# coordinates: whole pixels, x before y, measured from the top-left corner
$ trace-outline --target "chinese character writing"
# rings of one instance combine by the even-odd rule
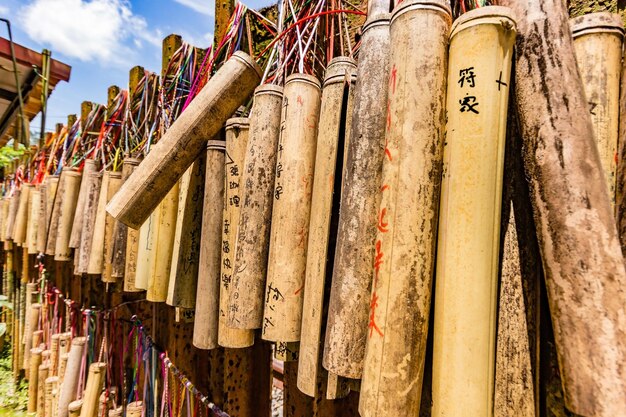
[[[475,78],[476,76],[474,72],[474,67],[468,67],[470,68],[461,69],[459,72],[459,78],[458,82],[460,85],[460,87],[464,87],[464,86],[467,82],[467,86],[474,88],[475,86]]]
[[[460,111],[463,112],[472,112],[476,114],[479,114],[479,110],[475,108],[480,104],[476,101],[476,96],[467,96],[460,100],[459,101],[459,102],[461,106]]]

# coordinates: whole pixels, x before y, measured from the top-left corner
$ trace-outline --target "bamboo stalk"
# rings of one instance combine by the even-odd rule
[[[60,196],[60,209],[57,215],[58,229],[51,229],[51,233],[56,231],[56,236],[54,253],[56,261],[69,261],[71,253],[69,243],[72,221],[76,213],[76,206],[81,179],[81,175],[79,172],[64,168],[62,173],[63,181],[57,193],[57,200]],[[55,221],[54,216],[51,221],[53,225]],[[79,217],[85,215],[81,211]]]
[[[28,398],[27,413],[37,413],[37,402],[38,384],[39,366],[41,365],[42,357],[42,349],[35,348],[30,351],[29,374]]]
[[[117,281],[118,279],[123,277],[126,269],[126,260],[127,240],[129,231],[126,225],[121,222],[114,219],[113,244],[113,251],[111,259],[111,277]],[[130,158],[125,158],[122,167],[122,175],[121,182],[124,183],[132,173],[140,161],[138,159]]]
[[[9,211],[7,220],[6,225],[6,234],[5,236],[6,240],[13,240],[14,238],[15,221],[16,219],[19,206],[21,190],[16,189],[13,194],[10,198]]]
[[[28,205],[28,211],[29,213],[28,218],[27,231],[26,246],[28,249],[28,255],[37,254],[37,237],[40,209],[41,196],[40,191],[37,187],[34,187],[31,193]]]
[[[76,205],[76,212],[83,214],[86,212],[87,199],[89,194],[90,181],[89,179],[91,175],[97,171],[97,162],[92,159],[87,159],[84,163],[82,174],[83,181],[82,182],[78,194]],[[84,214],[73,218],[69,243],[70,248],[78,249],[80,245],[84,218]]]
[[[72,341],[65,371],[63,374],[63,383],[61,387],[59,395],[57,417],[68,417],[68,409],[71,405],[70,403],[74,400],[78,384],[81,365],[82,356],[86,341],[86,337],[75,337]]]
[[[16,244],[20,245],[26,243],[26,236],[28,220],[28,204],[31,192],[35,187],[31,184],[23,184],[21,190],[18,208],[15,219],[15,222],[13,234],[13,239]]]
[[[68,175],[67,173],[70,168],[63,168],[59,178],[57,189],[54,197],[47,230],[45,255],[55,255],[56,242],[60,217],[63,196]]]
[[[106,364],[102,362],[91,363],[89,367],[89,373],[88,373],[86,386],[83,398],[82,397],[83,403],[81,409],[80,417],[97,417],[99,398],[103,387],[106,368]]]
[[[104,209],[101,215],[105,217],[103,247],[103,252],[100,261],[102,264],[102,281],[105,282],[113,283],[117,281],[113,276],[113,264],[110,260],[112,259],[114,251],[114,233],[115,219],[106,212],[106,203]],[[112,198],[119,189],[121,185],[121,172],[108,172],[107,203]],[[96,259],[96,270],[97,268],[98,259]]]
[[[85,203],[84,210],[84,218],[81,229],[80,245],[75,252],[75,260],[76,258],[74,273],[76,275],[84,274],[88,272],[88,266],[91,253],[92,245],[96,223],[96,216],[103,176],[103,172],[94,172],[89,174],[86,179],[88,183],[88,192]],[[83,408],[86,405],[84,401]]]

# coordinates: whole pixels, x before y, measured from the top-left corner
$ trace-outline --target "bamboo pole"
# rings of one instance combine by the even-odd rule
[[[15,223],[19,206],[21,190],[19,189],[15,189],[12,196],[10,198],[9,211],[7,220],[6,225],[6,234],[5,236],[7,240],[13,240],[14,238]]]
[[[87,268],[87,274],[102,274],[104,270],[104,260],[105,244],[107,231],[106,229],[108,216],[105,209],[107,203],[111,197],[119,187],[119,181],[122,173],[109,171],[105,171],[102,175],[102,179],[95,217],[94,227],[91,246]],[[109,241],[112,231],[112,221],[109,221]]]
[[[283,100],[283,87],[266,83],[255,90],[254,101],[250,117],[250,130],[241,181],[242,197],[236,242],[235,261],[232,277],[229,305],[226,310],[229,328],[254,329],[261,327],[263,315],[264,295],[267,267],[275,174],[278,142],[280,131],[281,108]]]
[[[216,138],[208,142],[206,153],[207,157],[206,162],[205,188],[202,223],[202,233],[200,245],[199,270],[196,300],[193,336],[193,345],[201,349],[213,349],[218,347],[218,325],[221,264],[222,240],[222,225],[224,205],[225,167],[225,140],[219,140]]]
[[[159,219],[160,205],[148,218],[144,223],[139,230],[136,274],[134,286],[139,290],[146,290],[148,287],[148,282],[151,276],[154,276],[155,270],[157,237],[158,233],[158,228],[157,224]]]
[[[362,373],[367,328],[376,232],[377,213],[379,206],[383,155],[379,149],[384,149],[389,63],[389,14],[371,14],[364,25],[355,88],[354,111],[342,185],[341,200],[338,229],[323,360],[323,365],[327,370],[343,377],[360,378]]]
[[[36,187],[32,190],[29,202],[29,210],[27,230],[26,246],[28,249],[28,255],[37,254],[37,239],[38,225],[40,213],[40,207],[41,197],[40,190]]]
[[[306,260],[306,248],[311,205],[311,197],[320,104],[321,88],[319,80],[312,76],[301,74],[293,74],[285,81],[284,102],[281,119],[282,129],[279,139],[274,196],[268,265],[262,338],[272,341],[297,342],[300,338],[300,333]]]
[[[621,62],[624,33],[624,27],[620,15],[603,12],[585,15],[570,20],[570,26],[574,41],[574,49],[591,117],[593,131],[600,157],[612,205],[615,205],[619,117],[619,105]]]
[[[211,77],[198,95],[152,149],[144,161],[107,206],[107,210],[116,218],[134,228],[138,228],[202,151],[207,138],[211,138],[220,130],[227,118],[231,116],[238,107],[246,101],[260,81],[260,69],[248,55],[238,51]]]
[[[28,220],[28,204],[31,192],[35,187],[31,184],[23,184],[21,190],[18,208],[15,219],[15,222],[13,234],[13,239],[16,244],[20,245],[26,243],[26,236]]]
[[[136,401],[128,404],[126,410],[126,416],[129,417],[141,417],[143,409],[143,402],[141,401]]]
[[[81,414],[81,412],[83,401],[84,400],[80,399],[70,403],[67,408],[67,412],[66,412],[69,417],[79,417]]]
[[[96,223],[96,217],[98,202],[103,178],[103,174],[100,170],[99,172],[90,173],[86,179],[88,183],[88,191],[84,208],[84,218],[81,230],[80,246],[76,249],[74,274],[78,275],[87,273]],[[84,402],[83,409],[85,404]]]
[[[57,333],[50,336],[50,376],[56,376],[58,371],[60,341],[61,333]]]
[[[55,261],[69,261],[71,253],[69,243],[72,222],[77,212],[76,207],[79,189],[81,182],[81,173],[67,168],[63,168],[62,176],[64,181],[59,187],[57,194],[57,199],[61,196],[60,209],[57,215],[58,228],[54,230],[56,233],[54,256]],[[81,211],[79,217],[85,215]],[[55,220],[54,218],[50,221],[54,224]],[[83,175],[83,182],[87,181]]]
[[[155,254],[154,273],[149,277],[148,281],[149,301],[162,302],[167,300],[167,296],[172,264],[172,257],[174,248],[175,232],[175,228],[178,210],[178,205],[179,183],[176,183],[165,198],[155,210],[151,216],[156,221],[155,228]],[[149,288],[153,289],[152,293]]]
[[[97,417],[98,411],[98,406],[100,394],[102,390],[104,382],[104,378],[106,370],[106,364],[103,362],[97,362],[90,365],[83,399],[83,403],[81,409],[80,417]]]
[[[59,177],[57,189],[54,198],[52,208],[48,222],[48,226],[47,230],[45,255],[49,255],[54,256],[55,254],[56,242],[61,209],[65,186],[68,174],[67,173],[70,168],[63,168]]]
[[[51,376],[45,379],[44,405],[44,413],[41,415],[44,417],[52,417],[53,397],[53,392],[56,392],[58,381],[58,376]]]
[[[313,185],[311,201],[311,215],[310,219],[303,307],[301,339],[300,343],[297,386],[302,392],[315,398],[321,368],[322,324],[324,308],[324,292],[326,284],[327,263],[333,260],[327,258],[332,247],[328,245],[334,240],[331,236],[331,214],[339,208],[337,198],[340,194],[341,172],[346,133],[349,128],[352,100],[349,100],[351,87],[356,79],[356,63],[352,58],[339,57],[332,60],[326,70],[322,93]]]
[[[42,349],[35,348],[30,351],[29,375],[28,398],[27,413],[37,413],[37,402],[38,384],[39,366],[41,365],[42,355]]]
[[[524,2],[505,0],[502,4],[513,9],[519,27],[515,69],[517,106],[523,140],[524,161],[547,284],[547,291],[566,403],[572,412],[581,415],[605,416],[626,415],[626,368],[615,366],[626,361],[626,325],[623,307],[626,303],[626,273],[599,154],[594,140],[591,121],[584,109],[588,109],[580,76],[575,62],[573,43],[566,29],[568,17],[565,3],[551,0]]]
[[[254,332],[250,330],[235,329],[228,327],[227,318],[228,301],[230,296],[235,250],[235,242],[242,196],[240,192],[242,171],[249,134],[249,122],[247,118],[231,118],[226,123],[226,152],[225,163],[223,213],[222,220],[222,245],[219,301],[218,342],[220,346],[231,348],[240,348],[252,346],[254,342]]]
[[[79,216],[75,216],[72,223],[71,233],[69,243],[70,248],[78,249],[80,245],[83,225],[86,209],[87,199],[89,192],[90,182],[89,178],[93,173],[97,172],[97,164],[95,160],[91,159],[87,159],[84,163],[82,174],[83,181],[82,182],[78,194],[76,205],[76,212],[82,214]]]
[[[46,380],[49,375],[49,370],[50,368],[48,364],[42,363],[38,368],[38,375],[37,379],[38,383],[37,392],[37,396],[36,413],[37,417],[45,417],[45,406]]]
[[[6,239],[5,237],[6,233],[6,229],[7,225],[6,224],[8,217],[9,200],[8,197],[2,197],[0,200],[0,242],[4,242]]]
[[[63,383],[61,387],[59,395],[57,417],[68,417],[68,407],[75,397],[80,373],[82,356],[86,341],[86,337],[75,337],[72,341],[65,371],[63,374]]]
[[[33,344],[33,335],[36,330],[37,332],[41,308],[41,304],[31,304],[29,309],[25,310],[28,312],[28,318],[25,322],[24,337],[24,360],[23,369],[30,369],[29,364],[30,356],[32,348],[37,348],[38,344]],[[35,286],[35,284],[27,284],[27,294],[28,292],[28,286]]]
[[[106,212],[106,204],[105,204],[101,215],[105,217],[104,231],[103,248],[102,258],[96,259],[96,269],[98,269],[98,260],[102,265],[102,281],[112,283],[116,282],[116,280],[113,276],[113,264],[110,260],[112,259],[114,251],[114,231],[115,219]],[[112,198],[119,189],[121,185],[121,172],[108,172],[104,175],[108,174],[107,203]]]
[[[111,279],[116,281],[124,276],[127,261],[126,260],[128,241],[128,236],[130,232],[125,224],[114,219],[113,242],[113,250],[111,259]],[[134,158],[125,158],[122,164],[122,172],[121,183],[124,183],[132,173],[140,161]],[[108,212],[107,215],[111,216]]]
[[[448,120],[441,197],[435,304],[433,376],[433,416],[464,414],[493,416],[495,349],[498,296],[497,290],[500,242],[501,202],[507,113],[512,55],[515,39],[515,22],[509,9],[495,5],[471,11],[456,20],[451,32],[448,80]],[[479,49],[471,49],[477,42],[484,46]]]

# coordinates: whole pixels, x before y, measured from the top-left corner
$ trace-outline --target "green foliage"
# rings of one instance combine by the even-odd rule
[[[11,358],[11,344],[8,337],[5,334],[5,340],[4,347],[0,353],[0,409],[25,410],[28,402],[28,384],[23,378],[16,384],[13,377]]]
[[[8,166],[12,163],[14,158],[18,158],[22,156],[25,152],[25,148],[23,144],[19,144],[19,149],[15,150],[12,145],[7,145],[0,148],[0,167]]]

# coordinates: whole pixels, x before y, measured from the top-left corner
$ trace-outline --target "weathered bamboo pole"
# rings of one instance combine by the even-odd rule
[[[362,373],[366,339],[372,276],[377,217],[380,200],[383,154],[379,151],[385,147],[384,137],[386,117],[389,63],[389,14],[371,14],[364,25],[355,88],[354,110],[342,184],[340,212],[331,291],[323,360],[323,366],[329,371],[344,377],[360,378]]]
[[[112,193],[110,182],[113,177],[120,179],[120,173],[116,173],[111,171],[105,171],[102,175],[102,181],[99,193],[92,238],[91,247],[87,264],[87,274],[102,274],[104,267],[103,261],[104,257],[106,225],[107,214],[105,208],[107,203],[114,191]]]
[[[511,66],[515,36],[515,22],[509,9],[495,6],[470,11],[457,19],[451,31],[448,78],[447,129],[441,197],[435,304],[433,376],[433,417],[462,414],[488,416],[493,414],[496,325],[497,321],[500,220],[507,112]],[[482,48],[471,48],[478,42]]]
[[[352,112],[350,96],[350,90],[356,79],[356,63],[352,58],[339,57],[333,59],[327,67],[322,91],[318,134],[317,139],[314,175],[311,203],[311,212],[307,250],[307,257],[297,384],[300,391],[315,398],[318,381],[318,373],[321,369],[320,353],[323,342],[321,333],[324,308],[324,292],[326,284],[327,264],[332,261],[328,256],[334,245],[329,247],[329,243],[333,240],[331,236],[331,214],[338,209],[338,197],[341,191],[342,167],[345,144]]]
[[[56,241],[58,232],[58,228],[63,197],[68,168],[63,168],[60,174],[57,187],[48,221],[46,241],[45,255],[55,256]]]
[[[143,224],[139,230],[137,260],[137,265],[134,285],[137,290],[146,290],[148,286],[148,282],[151,276],[154,276],[156,256],[156,248],[157,242],[159,213],[162,205],[159,205]]]
[[[129,417],[141,417],[143,409],[143,402],[141,401],[136,401],[128,404],[126,410],[126,416]]]
[[[18,208],[15,219],[15,222],[13,234],[13,241],[18,245],[26,243],[26,236],[28,220],[28,204],[31,192],[35,187],[31,184],[22,184]]]
[[[26,245],[29,255],[37,254],[37,239],[38,225],[40,213],[40,209],[41,195],[40,190],[36,185],[32,190],[28,205],[29,214],[28,219]]]
[[[37,331],[41,310],[41,304],[30,304],[28,309],[26,309],[28,316],[27,320],[25,321],[24,338],[24,360],[23,369],[29,369],[29,362],[31,350],[33,348],[37,348],[38,344],[33,344],[33,333]],[[36,285],[28,283],[27,286],[27,295],[26,299],[28,300],[28,287],[30,286],[34,287]]]
[[[225,136],[226,148],[224,184],[224,192],[222,226],[222,243],[219,303],[218,345],[229,348],[240,348],[252,346],[254,342],[254,330],[235,329],[228,326],[227,314],[235,256],[235,248],[242,196],[241,191],[241,177],[245,161],[246,149],[249,136],[249,122],[247,118],[237,118],[230,118],[226,123],[226,131]]]
[[[42,357],[42,349],[35,348],[30,351],[29,375],[28,398],[27,413],[36,413],[37,411],[38,378],[39,372],[39,366],[41,365]]]
[[[70,260],[71,251],[69,245],[72,221],[76,213],[76,206],[81,180],[81,173],[68,168],[63,168],[62,175],[62,182],[57,193],[57,200],[60,196],[60,209],[57,213],[58,228],[50,231],[56,233],[55,245],[54,253],[56,261],[66,261]],[[53,218],[51,221],[54,226],[55,219]],[[83,180],[87,180],[82,176]],[[83,215],[82,211],[79,215]]]
[[[238,51],[211,77],[198,95],[153,148],[146,158],[107,206],[107,210],[116,218],[134,228],[138,228],[203,150],[206,139],[214,136],[221,128],[226,120],[251,94],[260,81],[260,69],[248,55]]]
[[[6,240],[13,240],[14,238],[15,221],[17,216],[19,205],[21,190],[19,189],[15,189],[12,196],[10,198],[8,217],[6,223],[6,229],[5,236]]]
[[[103,386],[106,369],[106,365],[103,361],[90,364],[87,379],[86,386],[83,398],[82,397],[83,403],[81,409],[80,417],[97,417],[99,399]]]
[[[128,235],[131,233],[127,226],[121,222],[114,219],[113,244],[113,251],[111,261],[111,277],[116,281],[124,276],[126,268],[127,261]],[[122,176],[121,180],[122,184],[128,179],[140,161],[134,158],[125,158],[122,164]]]
[[[59,355],[60,341],[61,333],[57,333],[50,336],[50,376],[54,376],[57,375],[58,367]]]
[[[399,414],[416,415],[419,411],[429,318],[444,138],[448,35],[452,18],[446,1],[413,1],[402,2],[394,11],[391,20],[390,33],[391,37],[387,124],[384,148],[378,151],[384,156],[382,179],[379,189],[381,196],[380,208],[374,224],[377,230],[372,274],[373,278],[365,357],[359,409],[362,416],[394,416]]]
[[[103,173],[100,171],[90,173],[86,179],[88,183],[87,194],[83,214],[84,218],[81,230],[81,235],[80,244],[75,253],[75,264],[74,275],[86,274],[87,272],[96,221],[96,215],[101,186],[102,187]]]
[[[83,401],[84,400],[80,399],[70,403],[67,408],[66,414],[70,417],[80,417]]]
[[[2,197],[0,200],[0,242],[3,242],[7,239],[5,238],[6,232],[6,223],[8,219],[9,199],[8,197]]]
[[[218,327],[222,242],[222,225],[224,205],[225,167],[225,141],[215,139],[208,142],[207,150],[204,203],[202,222],[202,233],[200,245],[199,270],[195,310],[196,317],[194,321],[193,340],[193,345],[201,349],[215,349],[218,345]]]
[[[282,128],[279,140],[274,195],[268,264],[262,337],[269,341],[298,342],[300,337],[303,295],[306,261],[306,246],[308,238],[308,227],[310,215],[318,122],[320,107],[321,85],[318,79],[312,76],[303,74],[293,74],[286,79],[284,93],[284,101],[281,119]]]
[[[626,360],[626,316],[622,313],[626,302],[626,273],[598,151],[593,138],[593,131],[581,79],[576,65],[572,39],[566,31],[568,17],[565,3],[551,0],[523,2],[504,0],[503,5],[513,8],[519,31],[515,66],[517,107],[524,143],[524,159],[547,284],[548,295],[566,403],[573,413],[589,416],[605,416],[626,415],[626,368],[616,366]]]
[[[231,328],[250,329],[261,328],[263,313],[264,297],[272,210],[278,139],[280,134],[281,107],[283,102],[283,87],[266,83],[255,90],[254,103],[251,111],[249,137],[242,172],[242,197],[235,249],[235,261],[232,277],[229,305],[227,310],[228,324]]]
[[[48,364],[42,363],[38,368],[38,375],[37,379],[38,383],[37,392],[37,396],[36,413],[37,417],[45,417],[45,400],[46,384],[46,380],[48,377],[50,368]]]
[[[58,376],[50,376],[45,379],[44,394],[44,410],[43,417],[52,417],[53,411],[52,413],[53,399],[53,392],[56,392],[58,383]]]
[[[101,259],[99,261],[102,265],[102,282],[114,283],[118,280],[113,275],[113,264],[110,260],[112,259],[114,251],[114,233],[115,219],[106,212],[106,203],[103,207],[102,215],[105,216],[103,251]],[[119,189],[122,181],[121,172],[108,172],[104,174],[109,176],[107,192],[107,203],[111,199]],[[96,259],[96,267],[98,261]]]
[[[78,249],[80,245],[82,230],[86,209],[87,198],[89,193],[90,179],[89,181],[90,176],[98,170],[96,161],[92,159],[87,159],[84,163],[82,173],[83,180],[81,183],[77,198],[76,207],[76,212],[82,214],[73,218],[69,246],[71,248]]]
[[[63,383],[59,395],[57,417],[68,417],[68,407],[75,397],[80,373],[82,354],[85,347],[86,339],[85,337],[77,337],[72,340],[68,359],[64,374],[63,375]]]
[[[603,169],[611,203],[615,204],[619,119],[619,105],[621,62],[624,33],[624,26],[620,15],[603,12],[581,16],[570,20],[570,27],[572,32],[577,63],[591,116],[592,126]]]

